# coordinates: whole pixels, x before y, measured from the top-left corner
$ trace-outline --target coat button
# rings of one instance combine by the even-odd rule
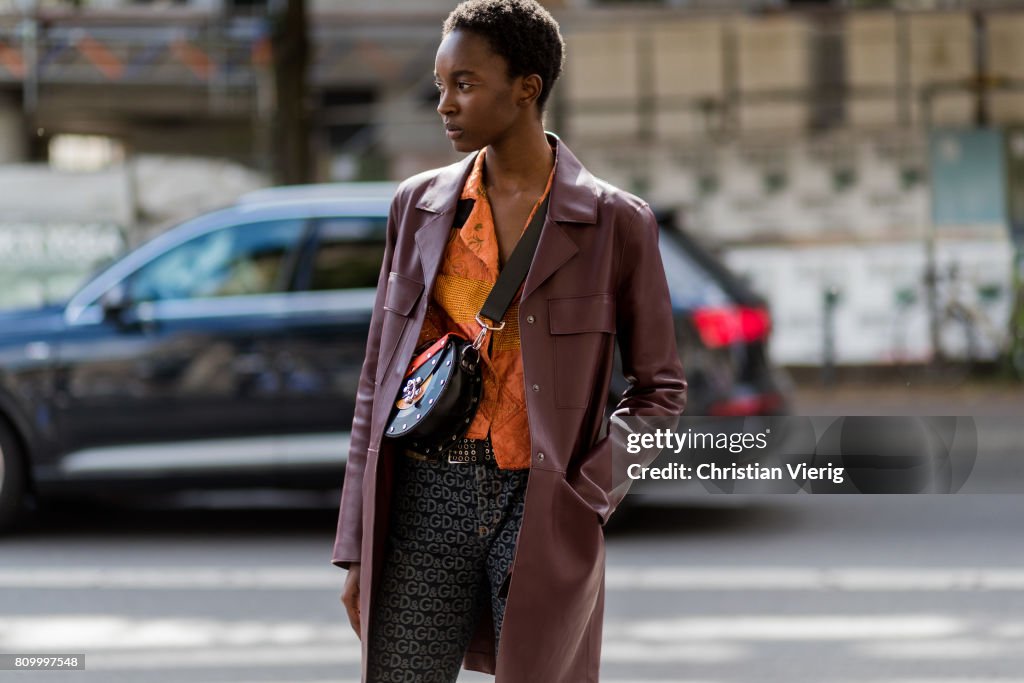
[[[537,456],[538,461],[543,461],[545,457],[544,453],[543,452],[539,452],[538,451]]]
[[[539,392],[540,388],[541,387],[537,384],[533,384],[532,386],[532,390],[535,392]]]
[[[532,324],[535,322],[535,318],[533,315],[529,315],[525,318],[528,324]]]

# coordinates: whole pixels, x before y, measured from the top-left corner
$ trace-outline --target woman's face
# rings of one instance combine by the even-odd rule
[[[524,107],[516,102],[522,102],[522,78],[509,79],[506,60],[493,52],[486,39],[472,32],[456,30],[446,35],[438,49],[435,61],[435,82],[439,90],[438,110],[447,134],[457,152],[468,152],[483,148],[502,138],[524,113]]]

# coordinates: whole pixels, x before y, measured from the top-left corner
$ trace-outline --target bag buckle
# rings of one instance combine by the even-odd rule
[[[402,398],[408,403],[413,403],[421,393],[420,388],[423,383],[423,379],[420,377],[415,377],[415,378],[408,380],[403,389]]]
[[[505,321],[501,321],[499,326],[493,326],[489,325],[481,319],[480,315],[476,313],[475,318],[476,322],[482,327],[474,340],[472,345],[474,349],[479,350],[482,344],[485,335],[488,330],[493,331],[497,331],[502,330],[505,326]]]

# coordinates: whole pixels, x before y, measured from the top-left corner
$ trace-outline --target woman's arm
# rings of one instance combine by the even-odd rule
[[[640,416],[673,418],[685,410],[687,385],[679,356],[671,300],[658,244],[659,226],[647,203],[639,207],[623,237],[616,291],[616,333],[621,356],[623,374],[629,385],[612,415],[609,433],[580,459],[578,468],[571,468],[570,484],[595,510],[604,525],[628,490],[631,481],[626,475],[627,463],[622,461],[624,450],[624,426],[617,418]]]
[[[383,317],[383,308],[389,275],[391,270],[396,239],[398,210],[402,188],[400,188],[392,202],[387,224],[386,243],[374,301],[364,361],[357,387],[353,421],[350,436],[350,444],[343,485],[332,563],[337,566],[348,569],[351,564],[360,562],[362,534],[362,485],[370,437],[370,427]]]

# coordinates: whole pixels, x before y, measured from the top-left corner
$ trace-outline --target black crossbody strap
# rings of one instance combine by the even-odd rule
[[[550,192],[535,213],[529,225],[520,238],[512,253],[498,277],[481,309],[481,315],[496,324],[501,321],[513,298],[526,277],[539,241],[543,224],[546,216],[550,196]]]

